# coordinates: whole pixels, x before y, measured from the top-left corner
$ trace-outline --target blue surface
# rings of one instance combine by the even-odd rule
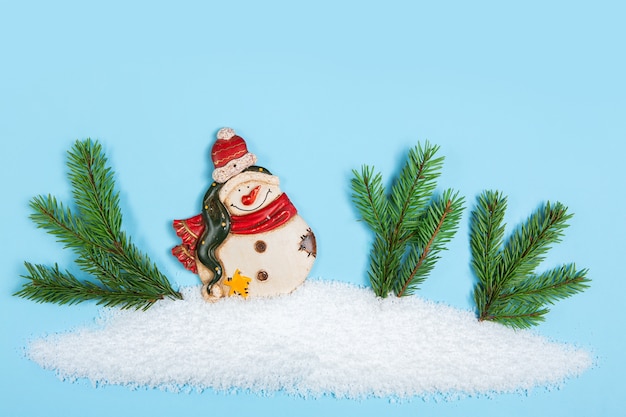
[[[97,6],[79,3],[0,2],[0,129],[3,202],[0,209],[3,241],[0,288],[0,416],[81,416],[144,415],[346,415],[623,416],[626,371],[623,296],[626,292],[624,269],[626,112],[625,8],[618,2],[527,2],[513,6],[491,1],[421,5],[416,2],[233,2],[169,4],[110,2]],[[364,284],[371,235],[357,220],[349,198],[350,171],[364,163],[375,165],[390,180],[409,147],[427,139],[439,145],[446,161],[440,186],[458,189],[471,206],[482,189],[499,189],[509,196],[507,220],[511,228],[545,200],[560,200],[576,214],[563,242],[550,252],[545,268],[571,261],[590,269],[592,288],[555,306],[537,331],[547,337],[589,348],[598,358],[598,366],[555,391],[441,402],[390,403],[386,400],[351,401],[328,398],[309,400],[284,396],[226,395],[212,392],[181,394],[64,382],[22,356],[29,339],[92,322],[99,310],[92,304],[69,307],[36,304],[10,295],[21,287],[24,261],[72,266],[72,256],[28,220],[28,202],[34,195],[50,193],[68,202],[71,194],[65,176],[65,153],[77,138],[100,139],[114,169],[123,204],[125,228],[176,285],[195,285],[197,278],[184,270],[168,253],[176,238],[170,228],[170,219],[194,215],[212,170],[208,155],[216,131],[223,126],[233,126],[264,165],[282,178],[282,186],[316,233],[320,249],[312,276]],[[464,309],[472,308],[466,214],[455,240],[419,294]]]

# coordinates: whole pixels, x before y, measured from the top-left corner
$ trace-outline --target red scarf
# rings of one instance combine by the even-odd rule
[[[265,207],[250,214],[238,216],[231,215],[231,227],[230,232],[234,234],[253,234],[260,233],[272,230],[284,224],[298,212],[295,207],[284,192],[280,196]]]

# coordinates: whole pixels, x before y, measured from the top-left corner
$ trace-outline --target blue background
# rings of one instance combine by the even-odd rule
[[[626,370],[623,301],[626,288],[624,277],[625,196],[626,82],[624,7],[618,2],[523,2],[342,2],[317,0],[308,2],[234,1],[193,3],[83,2],[2,2],[0,10],[0,167],[2,171],[0,317],[1,335],[0,416],[79,416],[140,415],[383,415],[568,415],[623,415]],[[571,261],[590,269],[592,288],[556,305],[537,331],[549,338],[582,346],[597,355],[599,365],[555,391],[536,390],[526,395],[501,395],[439,403],[417,400],[399,405],[382,398],[362,401],[292,398],[279,393],[271,398],[208,392],[183,394],[119,387],[93,387],[89,382],[65,383],[22,356],[29,339],[93,321],[99,310],[91,303],[70,307],[37,304],[10,296],[22,286],[23,260],[73,268],[71,255],[29,221],[28,201],[35,195],[49,193],[70,202],[64,156],[75,140],[90,137],[100,140],[115,172],[124,212],[124,227],[176,285],[197,285],[197,277],[183,269],[168,252],[176,242],[170,219],[195,215],[212,170],[208,154],[219,127],[234,127],[265,167],[281,177],[282,186],[316,233],[320,250],[311,276],[364,285],[371,235],[357,219],[350,200],[351,169],[372,163],[390,181],[410,147],[426,139],[441,146],[440,154],[447,157],[439,188],[453,187],[466,197],[469,208],[483,189],[499,189],[509,196],[509,230],[545,200],[560,200],[575,214],[563,243],[553,248],[544,267]],[[468,216],[466,211],[457,236],[419,293],[423,297],[470,310],[473,279],[469,269]]]

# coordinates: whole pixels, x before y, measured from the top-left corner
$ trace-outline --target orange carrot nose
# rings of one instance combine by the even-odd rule
[[[257,197],[261,187],[260,185],[252,189],[250,193],[241,197],[241,200],[244,205],[250,205],[254,203]]]

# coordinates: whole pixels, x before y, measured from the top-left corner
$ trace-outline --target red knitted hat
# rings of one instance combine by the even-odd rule
[[[217,134],[217,139],[212,148],[211,156],[215,167],[213,174],[214,180],[218,182],[223,183],[235,175],[240,173],[247,168],[253,165],[256,161],[256,156],[248,151],[246,144],[243,138],[236,135],[233,129],[229,128],[222,128]]]

